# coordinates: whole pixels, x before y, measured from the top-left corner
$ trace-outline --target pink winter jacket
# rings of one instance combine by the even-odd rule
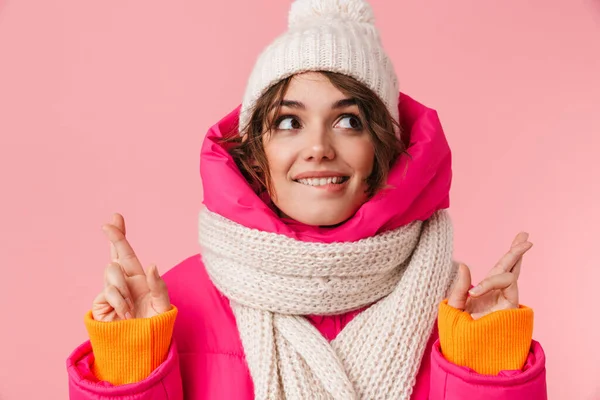
[[[448,194],[451,180],[450,153],[436,112],[401,94],[399,109],[405,132],[404,136],[411,158],[402,158],[391,171],[389,181],[396,189],[369,200],[349,221],[334,229],[321,229],[279,219],[265,200],[255,196],[223,146],[217,140],[235,128],[239,107],[224,118],[207,133],[202,149],[201,166],[205,205],[211,210],[244,225],[266,231],[279,233],[305,241],[352,241],[400,226],[416,219],[425,220],[437,209],[449,207]],[[198,254],[183,261],[164,275],[172,302],[179,309],[167,359],[149,376],[140,382],[117,386],[97,379],[91,371],[94,357],[89,340],[76,348],[67,361],[70,396],[72,400],[96,399],[161,400],[250,399],[254,398],[253,385],[245,360],[243,348],[229,302],[210,281]],[[504,371],[496,376],[485,376],[448,362],[441,353],[436,327],[432,333],[420,367],[412,396],[412,400],[442,400],[475,399],[498,400],[546,400],[545,355],[539,343],[532,341],[528,359],[521,371]],[[309,320],[328,340],[332,340],[359,311],[336,316],[308,316]]]

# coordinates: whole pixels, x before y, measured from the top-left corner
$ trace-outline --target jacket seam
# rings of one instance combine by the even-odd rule
[[[164,382],[164,379],[162,379],[161,378],[160,383],[163,389],[165,394],[165,398],[168,400],[170,399],[170,397],[167,389]]]

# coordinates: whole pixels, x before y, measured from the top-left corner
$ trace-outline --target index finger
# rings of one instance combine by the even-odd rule
[[[112,217],[112,225],[113,225],[119,229],[120,229],[122,233],[126,236],[126,231],[124,218],[121,214],[117,213],[114,213]],[[119,255],[116,248],[112,242],[110,244],[111,261],[116,262],[118,261]]]
[[[102,228],[115,248],[118,254],[119,263],[123,268],[125,272],[128,276],[141,275],[145,275],[143,268],[133,249],[121,231],[111,224],[106,224],[102,226]]]
[[[528,251],[531,247],[533,243],[525,241],[526,242],[518,242],[518,244],[512,246],[510,250],[505,254],[489,272],[487,276],[491,276],[503,273],[512,271],[517,263],[524,253]]]

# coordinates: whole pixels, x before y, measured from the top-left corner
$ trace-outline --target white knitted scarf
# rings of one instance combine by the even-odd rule
[[[437,315],[437,306],[447,293],[455,272],[452,260],[453,234],[451,221],[445,209],[438,211],[425,222],[415,221],[400,228],[354,242],[324,244],[299,241],[279,234],[265,232],[245,227],[204,209],[199,216],[199,239],[203,261],[211,279],[218,289],[230,299],[253,382],[256,399],[410,399],[421,361]],[[343,313],[374,304],[356,316],[331,343],[327,341],[303,315],[330,315]]]

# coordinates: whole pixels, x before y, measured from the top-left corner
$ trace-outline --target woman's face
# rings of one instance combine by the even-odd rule
[[[263,143],[270,170],[273,192],[272,200],[282,213],[295,220],[310,225],[327,226],[341,223],[351,217],[366,200],[367,179],[371,173],[374,163],[374,149],[369,132],[361,124],[358,107],[354,101],[330,83],[326,76],[316,72],[309,72],[294,76],[289,85],[279,113],[274,120],[273,130],[263,136]]]

